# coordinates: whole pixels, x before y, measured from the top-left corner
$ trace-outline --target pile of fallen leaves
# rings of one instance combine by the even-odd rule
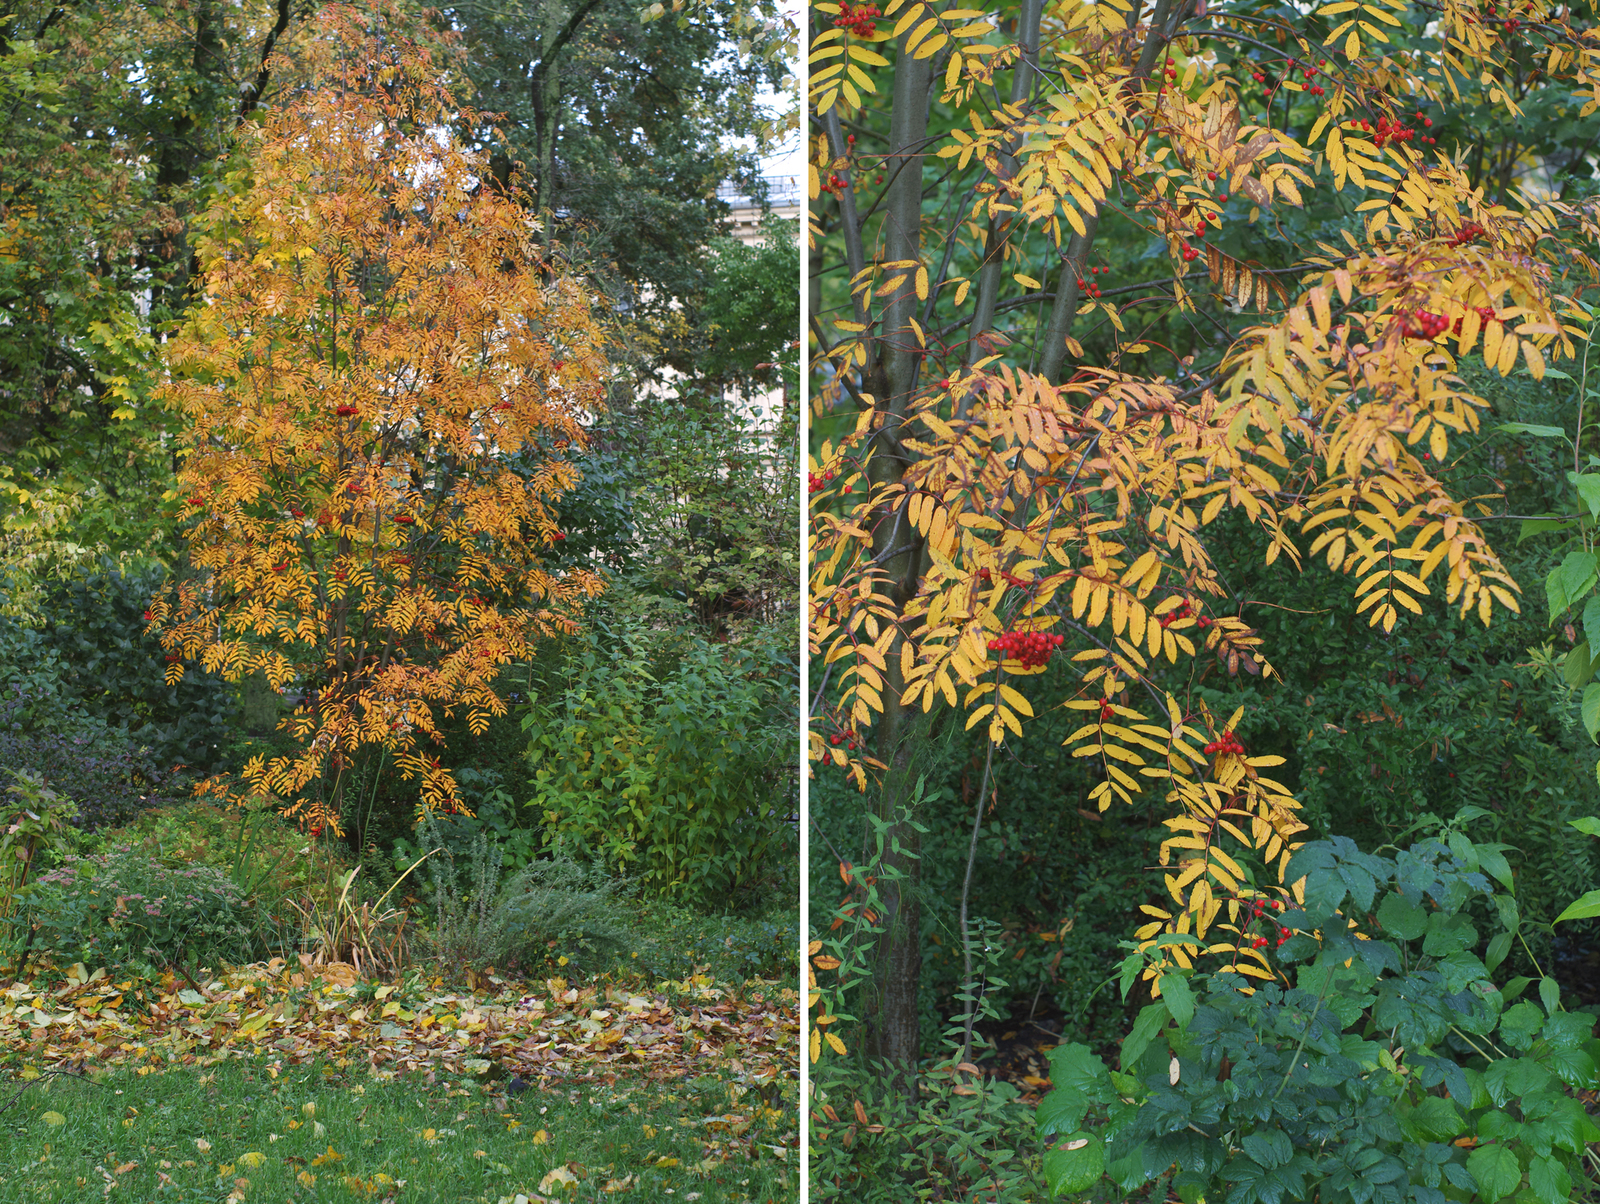
[[[118,980],[79,964],[59,974],[14,982],[0,991],[0,1048],[31,1073],[127,1063],[154,1071],[174,1065],[206,1065],[228,1057],[276,1056],[291,1064],[323,1057],[344,1066],[362,1060],[378,1073],[428,1072],[545,1082],[611,1069],[674,1079],[713,1064],[763,1096],[796,1071],[798,1055],[798,994],[792,986],[760,979],[733,990],[700,977],[649,986],[601,981],[579,986],[555,977],[534,985],[481,978],[482,992],[441,992],[442,982],[414,977],[399,984],[362,983],[348,964],[290,966],[279,958],[184,984],[169,974],[158,982]]]

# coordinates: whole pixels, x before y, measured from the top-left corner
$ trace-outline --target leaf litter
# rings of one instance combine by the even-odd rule
[[[558,1086],[566,1080],[606,1081],[622,1075],[650,1080],[679,1080],[709,1073],[728,1080],[735,1110],[702,1119],[700,1139],[710,1165],[755,1152],[753,1128],[764,1110],[777,1106],[783,1083],[798,1076],[798,993],[792,986],[759,978],[733,990],[700,975],[654,987],[605,981],[577,984],[555,976],[530,985],[475,974],[481,992],[444,990],[442,980],[412,978],[397,985],[362,982],[348,963],[295,967],[278,958],[184,983],[168,972],[158,981],[118,979],[76,963],[55,986],[44,973],[0,990],[0,1044],[27,1082],[47,1074],[127,1064],[140,1074],[268,1055],[292,1065],[323,1057],[345,1067],[363,1061],[383,1079],[414,1072],[506,1083],[513,1095],[527,1085]],[[781,1159],[789,1151],[768,1146]],[[621,1179],[607,1189],[626,1190]]]

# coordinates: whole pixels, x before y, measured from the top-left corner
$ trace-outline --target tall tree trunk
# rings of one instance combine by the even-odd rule
[[[915,787],[916,745],[925,725],[899,700],[903,690],[898,642],[887,651],[888,671],[876,747],[887,770],[875,803],[876,814],[890,824],[888,862],[905,875],[885,891],[885,931],[878,944],[875,983],[868,1015],[865,1051],[893,1065],[901,1089],[914,1093],[920,1034],[917,998],[921,972],[918,833],[896,815]],[[921,222],[923,153],[933,76],[931,59],[914,60],[906,44],[909,32],[902,39],[891,120],[889,162],[897,165],[888,196],[884,232],[885,259],[922,263]],[[871,464],[871,477],[876,485],[900,479],[910,463],[899,433],[916,390],[922,355],[914,325],[918,298],[909,278],[887,307],[869,383],[880,413],[878,451]],[[914,593],[923,567],[924,545],[904,518],[904,507],[878,511],[872,552],[897,583],[897,609]]]

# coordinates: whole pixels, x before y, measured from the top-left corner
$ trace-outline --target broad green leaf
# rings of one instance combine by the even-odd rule
[[[1170,971],[1161,975],[1160,982],[1161,996],[1166,1002],[1171,1015],[1178,1023],[1180,1028],[1187,1029],[1193,1017],[1195,1005],[1193,994],[1187,979],[1181,972]]]
[[[1566,433],[1563,428],[1554,426],[1515,422],[1496,425],[1496,430],[1512,433],[1528,434],[1540,438],[1556,438],[1567,439]]]
[[[1098,1181],[1105,1169],[1104,1142],[1096,1135],[1079,1131],[1056,1147],[1047,1151],[1044,1157],[1044,1172],[1052,1197],[1085,1191]]]
[[[1431,1142],[1448,1141],[1463,1132],[1466,1127],[1465,1119],[1456,1104],[1446,1097],[1427,1095],[1414,1108],[1401,1114],[1401,1123],[1422,1141]]]
[[[1569,825],[1580,832],[1593,836],[1600,837],[1600,818],[1592,817],[1583,817],[1579,819],[1568,821]]]
[[[1505,959],[1509,952],[1512,939],[1510,932],[1501,932],[1489,941],[1485,954],[1484,963],[1487,970],[1492,973]]]
[[[1600,517],[1600,474],[1594,473],[1575,474],[1569,471],[1567,475],[1576,488],[1581,499],[1589,509],[1592,517]]]
[[[1477,1183],[1483,1200],[1488,1204],[1492,1204],[1508,1195],[1520,1185],[1523,1171],[1515,1154],[1503,1145],[1486,1145],[1475,1149],[1468,1158],[1468,1169]]]
[[[1531,1159],[1528,1171],[1529,1187],[1535,1197],[1543,1204],[1562,1204],[1570,1198],[1573,1185],[1570,1176],[1557,1158],[1547,1155],[1536,1155]]]
[[[1594,675],[1590,650],[1591,646],[1587,640],[1582,640],[1567,653],[1563,665],[1563,677],[1567,685],[1573,689],[1580,689],[1590,682]]]
[[[1126,1072],[1135,1065],[1156,1036],[1172,1016],[1166,1003],[1158,1000],[1142,1008],[1133,1027],[1123,1041],[1120,1051],[1120,1068]]]
[[[1079,1127],[1088,1108],[1109,1098],[1109,1081],[1104,1063],[1083,1044],[1070,1043],[1057,1046],[1050,1055],[1050,1074],[1054,1089],[1041,1100],[1036,1113],[1036,1128],[1043,1138],[1065,1131],[1071,1132]]]
[[[1575,550],[1568,553],[1560,565],[1551,571],[1547,578],[1546,589],[1551,621],[1585,598],[1596,582],[1596,557],[1594,553]]]
[[[1395,892],[1391,892],[1384,898],[1377,911],[1377,919],[1385,931],[1404,940],[1415,939],[1423,934],[1427,927],[1428,916],[1421,907]]]
[[[1293,1146],[1288,1136],[1281,1129],[1270,1129],[1245,1136],[1241,1143],[1245,1153],[1261,1166],[1269,1170],[1285,1164],[1293,1157]]]
[[[1518,544],[1532,536],[1550,531],[1563,530],[1567,528],[1572,524],[1568,520],[1551,516],[1544,518],[1532,518],[1523,520],[1520,525],[1518,540]]]
[[[1560,1010],[1560,989],[1556,982],[1547,976],[1541,979],[1539,985],[1540,1000],[1548,1014],[1553,1015]]]
[[[1508,862],[1497,847],[1478,845],[1479,864],[1508,890],[1513,889],[1514,875]],[[1507,927],[1515,927],[1514,923],[1508,923]]]
[[[1582,704],[1582,716],[1584,716],[1584,729],[1589,735],[1590,740],[1600,741],[1600,682],[1589,682],[1584,689],[1584,704]]]
[[[1551,923],[1559,923],[1567,920],[1593,918],[1600,915],[1600,890],[1591,890],[1566,907]]]

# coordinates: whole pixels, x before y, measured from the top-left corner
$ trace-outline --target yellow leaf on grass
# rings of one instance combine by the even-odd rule
[[[547,1193],[559,1190],[575,1192],[578,1182],[577,1177],[568,1169],[564,1167],[558,1167],[547,1173],[541,1180],[539,1186],[539,1191]]]
[[[531,1143],[536,1146],[545,1144],[550,1141],[550,1137],[547,1131],[541,1128],[534,1133],[531,1139]]]
[[[62,1126],[65,1122],[65,1118],[63,1114],[55,1111],[49,1111],[44,1113],[42,1118],[49,1126]]]
[[[252,1168],[258,1168],[264,1164],[266,1160],[264,1155],[259,1152],[251,1151],[240,1155],[238,1159],[238,1164]]]

